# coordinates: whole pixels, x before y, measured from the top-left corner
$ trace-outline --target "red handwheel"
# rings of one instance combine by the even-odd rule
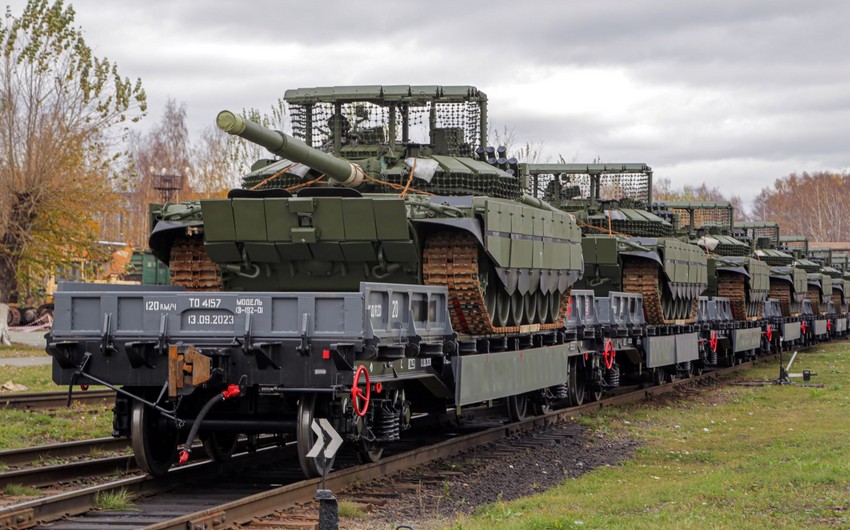
[[[767,326],[766,335],[769,342],[773,341],[772,340],[773,333],[772,331],[772,327],[769,323]]]
[[[613,366],[615,358],[616,352],[610,339],[608,339],[605,345],[603,352],[603,357],[604,363],[606,368],[610,370]]]
[[[354,376],[351,393],[352,397],[352,402],[355,414],[362,417],[367,413],[369,404],[371,391],[370,386],[370,377],[368,371],[365,366],[361,365],[356,369]],[[365,394],[359,385],[361,376],[365,377]]]
[[[716,352],[717,350],[718,343],[718,339],[716,331],[712,331],[711,334],[709,341],[709,344],[712,350],[712,352]]]

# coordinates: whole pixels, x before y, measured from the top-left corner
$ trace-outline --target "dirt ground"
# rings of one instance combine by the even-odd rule
[[[354,506],[356,517],[341,517],[340,528],[353,530],[394,529],[400,525],[408,525],[417,530],[450,526],[457,515],[474,512],[479,506],[502,500],[506,501],[534,494],[556,486],[566,479],[577,477],[601,466],[617,465],[632,456],[637,444],[633,439],[593,433],[574,422],[567,422],[532,434],[508,439],[455,457],[450,460],[440,460],[393,477],[379,484],[368,484],[350,489],[337,495],[339,501]],[[319,512],[317,506],[312,503],[282,514],[284,519],[304,517],[309,520]]]

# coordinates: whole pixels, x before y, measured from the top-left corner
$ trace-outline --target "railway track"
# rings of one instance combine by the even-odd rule
[[[50,522],[53,530],[140,528],[163,530],[169,529],[222,528],[244,523],[294,504],[313,500],[321,479],[303,480],[292,460],[295,454],[293,443],[252,454],[242,453],[226,464],[203,462],[174,469],[164,478],[134,477],[32,501],[0,509],[0,530],[34,528]],[[486,427],[448,439],[411,447],[411,441],[377,463],[347,467],[328,474],[325,488],[336,491],[382,478],[441,458],[445,458],[513,436],[561,423],[565,420],[603,408],[638,401],[670,392],[680,386],[711,379],[773,359],[774,355],[659,386],[639,389],[599,401],[555,411],[519,422]],[[137,500],[132,511],[93,511],[98,494],[123,490]],[[272,456],[284,464],[271,465],[269,461]],[[255,465],[249,474],[244,471]]]
[[[9,466],[20,466],[35,462],[53,459],[85,457],[100,452],[118,451],[129,447],[129,440],[109,437],[45,445],[25,448],[0,451],[0,463]]]
[[[0,395],[0,408],[23,410],[41,410],[61,408],[67,406],[68,391],[58,391],[56,392],[22,393]],[[75,391],[72,396],[72,402],[84,404],[97,404],[111,402],[115,396],[115,392],[111,390],[91,390],[87,391]]]

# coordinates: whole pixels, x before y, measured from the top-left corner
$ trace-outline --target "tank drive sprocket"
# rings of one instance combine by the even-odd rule
[[[192,291],[216,291],[221,290],[220,270],[219,265],[211,260],[204,249],[203,238],[200,234],[178,238],[171,247],[169,267],[171,274],[171,283],[185,288]]]
[[[557,317],[551,322],[536,322],[524,324],[504,325],[495,325],[485,297],[491,300],[496,295],[506,303],[512,298],[505,292],[494,292],[495,289],[505,289],[495,276],[491,276],[490,281],[482,281],[482,273],[484,269],[478,243],[473,235],[465,232],[442,232],[428,237],[424,246],[423,279],[426,285],[448,286],[451,320],[455,329],[464,333],[479,335],[513,333],[522,333],[561,328],[563,324],[569,302],[569,293],[549,293],[546,297],[554,310],[557,303]],[[538,291],[535,296],[545,296]]]
[[[693,323],[696,318],[698,299],[694,299],[689,303],[685,300],[681,300],[680,306],[673,315],[669,311],[665,314],[662,298],[661,272],[657,263],[647,259],[632,258],[623,260],[623,283],[624,291],[642,295],[646,322],[652,325],[669,325]],[[668,307],[675,309],[674,303],[667,303]]]

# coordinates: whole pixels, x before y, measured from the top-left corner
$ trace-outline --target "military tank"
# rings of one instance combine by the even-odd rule
[[[471,86],[401,86],[336,87],[288,90],[285,94],[294,134],[264,128],[228,110],[219,113],[216,123],[221,130],[266,148],[275,157],[258,160],[243,181],[243,189],[232,190],[227,198],[168,205],[153,213],[154,228],[149,243],[155,254],[171,267],[174,284],[197,290],[294,291],[356,291],[362,281],[449,286],[453,329],[464,334],[481,335],[555,329],[563,325],[570,287],[582,276],[581,233],[573,216],[523,192],[515,160],[506,158],[506,150],[487,147],[487,96]]]
[[[675,238],[673,224],[648,211],[652,202],[652,169],[644,163],[632,164],[524,164],[521,168],[528,193],[575,215],[583,232],[582,247],[585,263],[584,276],[576,285],[581,289],[591,289],[599,296],[606,296],[611,292],[621,291],[642,294],[646,321],[654,325],[668,325],[690,323],[696,320],[698,298],[708,285],[706,252],[693,245]]]
[[[803,268],[796,266],[794,256],[778,248],[780,241],[779,225],[773,222],[757,221],[753,222],[735,222],[734,227],[738,239],[749,244],[754,250],[754,255],[770,267],[770,290],[769,297],[779,301],[782,316],[791,317],[800,316],[802,309],[802,303],[806,298],[808,290],[808,274]]]
[[[806,270],[808,286],[805,299],[810,302],[812,310],[815,315],[827,314],[829,304],[832,298],[832,277],[821,263],[810,259],[808,239],[803,236],[792,235],[788,236],[780,236],[780,249],[794,256],[794,266]]]
[[[847,307],[848,299],[848,294],[847,290],[850,286],[847,282],[845,273],[847,262],[847,256],[837,256],[831,248],[821,247],[812,247],[809,251],[809,257],[814,261],[821,265],[820,273],[828,275],[831,279],[832,290],[831,297],[831,301],[836,312],[840,313],[844,313]]]
[[[708,286],[703,295],[730,298],[733,318],[738,321],[757,320],[761,318],[765,302],[770,292],[770,267],[753,253],[751,245],[737,238],[741,235],[734,230],[734,209],[729,201],[683,201],[654,205],[654,212],[674,224],[678,234],[704,250],[708,259]]]

